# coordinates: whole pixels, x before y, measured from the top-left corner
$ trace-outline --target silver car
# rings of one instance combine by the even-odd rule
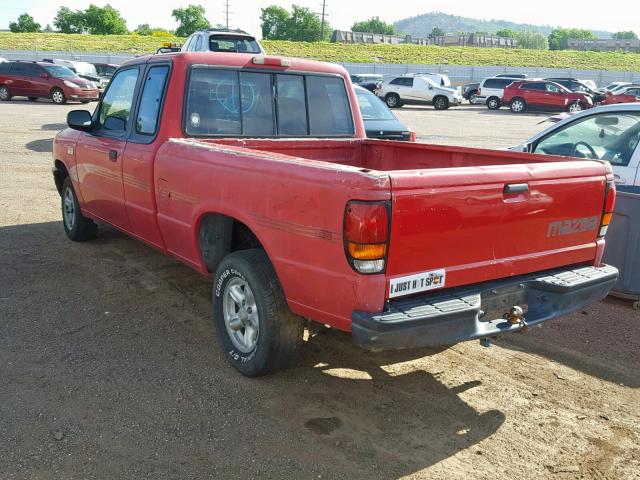
[[[238,30],[211,29],[213,30],[200,30],[195,32],[189,36],[181,48],[182,52],[223,52],[242,53],[259,54],[264,55],[265,51],[255,37],[243,31]]]

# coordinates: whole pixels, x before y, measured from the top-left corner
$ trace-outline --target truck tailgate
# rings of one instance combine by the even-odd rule
[[[546,163],[402,171],[389,172],[392,188],[391,232],[387,272],[389,298],[427,290],[452,287],[544,270],[567,265],[593,262],[596,256],[596,244],[605,197],[607,166],[590,160]]]

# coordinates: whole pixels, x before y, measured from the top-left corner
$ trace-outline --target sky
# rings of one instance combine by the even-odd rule
[[[584,28],[610,31],[633,30],[640,33],[640,21],[637,15],[629,15],[627,7],[631,7],[632,1],[621,1],[613,8],[600,8],[597,3],[550,0],[538,0],[531,2],[506,2],[502,0],[459,0],[447,3],[419,0],[327,0],[327,19],[333,28],[348,30],[354,21],[366,19],[376,15],[388,22],[433,11],[441,11],[446,13],[475,18],[508,20],[521,23]],[[0,28],[8,28],[9,23],[25,12],[31,15],[43,26],[52,21],[59,7],[63,5],[73,9],[84,9],[91,3],[103,6],[108,3],[121,12],[131,31],[140,24],[147,23],[153,26],[175,29],[176,25],[171,15],[172,10],[192,3],[204,5],[209,21],[214,24],[224,23],[225,0],[192,0],[185,2],[170,0],[95,0],[91,1],[67,0],[60,2],[49,0],[0,0]],[[290,9],[292,3],[308,7],[317,12],[321,11],[322,0],[297,0],[293,2],[276,0],[230,0],[230,27],[245,29],[255,35],[260,35],[259,10],[273,3]]]

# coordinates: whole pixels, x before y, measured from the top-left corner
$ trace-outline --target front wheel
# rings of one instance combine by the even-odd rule
[[[51,95],[51,100],[56,104],[62,104],[66,103],[66,98],[63,91],[57,88],[56,88],[52,90]]]
[[[449,102],[447,98],[442,96],[436,96],[433,101],[433,105],[436,110],[445,110],[449,108]]]
[[[575,113],[579,112],[583,110],[583,108],[582,104],[578,101],[571,103],[568,107],[568,112],[571,113]]]
[[[70,240],[78,242],[85,241],[95,237],[97,226],[93,221],[83,216],[71,181],[68,176],[63,183],[61,198],[61,206],[64,230],[67,236]]]
[[[233,367],[246,376],[253,377],[275,372],[285,368],[292,363],[302,342],[303,334],[303,321],[290,311],[274,269],[265,252],[261,248],[233,252],[223,259],[216,272],[213,288],[213,311],[218,335],[226,357]]]
[[[491,110],[496,110],[500,108],[501,106],[501,100],[496,97],[492,97],[488,99],[486,103],[487,107]]]

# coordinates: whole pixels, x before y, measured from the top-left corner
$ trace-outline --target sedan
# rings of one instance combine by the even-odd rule
[[[368,138],[409,141],[415,141],[415,134],[405,125],[399,121],[382,100],[368,90],[362,87],[354,86],[355,91],[360,111]]]
[[[571,115],[549,127],[520,145],[512,148],[512,150],[551,155],[555,155],[607,161],[612,165],[616,183],[622,185],[640,186],[640,121],[640,104],[619,104],[598,107]]]

